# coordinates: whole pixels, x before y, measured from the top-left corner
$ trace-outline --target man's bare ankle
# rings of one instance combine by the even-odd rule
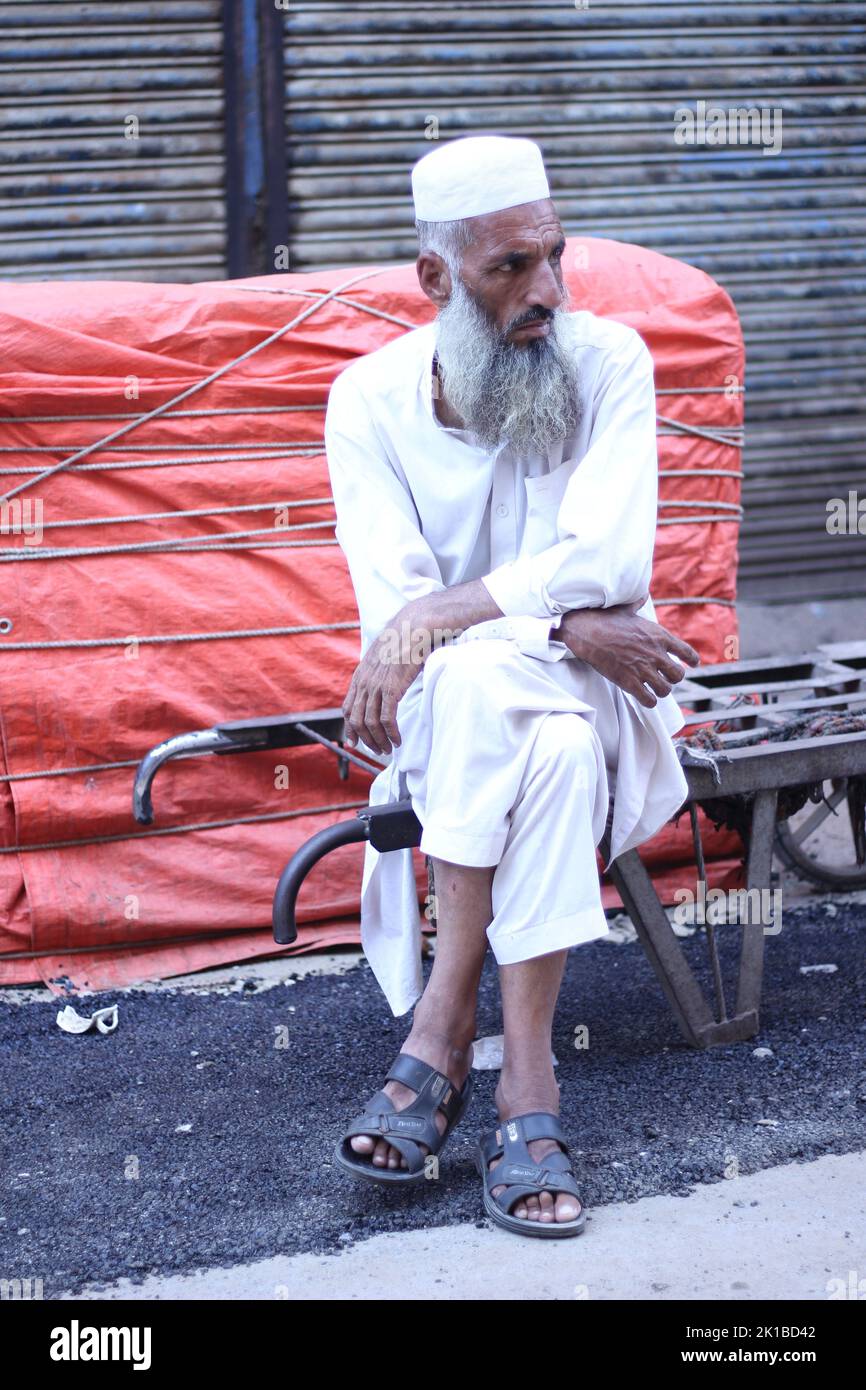
[[[458,1034],[421,1023],[414,1023],[412,1029],[402,1049],[411,1054],[427,1054],[421,1060],[435,1059],[429,1063],[449,1074],[466,1072],[471,1059],[471,1048],[473,1033],[464,1029]]]
[[[468,1053],[475,1036],[475,1016],[465,1014],[450,1017],[437,1010],[416,1011],[410,1033],[411,1038],[421,1040],[437,1047],[444,1047],[456,1053]]]
[[[524,1114],[536,1112],[559,1115],[559,1089],[554,1081],[553,1085],[540,1083],[529,1086],[524,1085],[511,1089],[500,1080],[495,1092],[495,1103],[500,1119],[505,1120]]]

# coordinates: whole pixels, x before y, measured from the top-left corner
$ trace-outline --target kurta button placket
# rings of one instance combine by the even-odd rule
[[[491,496],[490,547],[491,566],[495,567],[512,559],[517,551],[517,539],[515,525],[514,490],[515,481],[514,472],[507,449],[503,447],[497,454],[494,461],[493,480]]]

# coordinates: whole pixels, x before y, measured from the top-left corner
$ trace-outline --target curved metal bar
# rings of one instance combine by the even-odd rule
[[[369,819],[359,817],[323,829],[304,843],[292,857],[281,874],[274,894],[272,916],[274,941],[282,945],[292,944],[296,939],[298,933],[295,918],[295,906],[299,890],[304,879],[316,863],[330,851],[344,845],[367,840],[369,836]]]
[[[156,772],[170,759],[180,756],[218,751],[232,744],[218,729],[212,728],[172,737],[151,749],[142,759],[136,771],[133,792],[133,814],[136,821],[144,825],[152,824],[153,819],[151,789]]]
[[[275,748],[293,747],[314,742],[323,742],[338,755],[342,766],[350,755],[321,734],[343,737],[343,721],[341,711],[334,709],[324,709],[297,714],[291,713],[220,723],[209,729],[176,736],[153,748],[142,760],[137,770],[133,794],[133,815],[140,824],[150,824],[153,818],[151,787],[155,774],[163,763],[173,757],[212,753],[231,754]],[[374,776],[378,769],[359,764]],[[307,726],[317,724],[320,733]]]

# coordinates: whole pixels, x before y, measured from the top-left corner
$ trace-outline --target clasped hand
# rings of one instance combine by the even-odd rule
[[[564,614],[559,627],[551,631],[551,638],[562,641],[574,656],[583,660],[646,707],[652,708],[685,676],[685,665],[698,666],[700,657],[693,647],[660,625],[636,615],[644,600],[605,608],[576,609]],[[401,743],[397,719],[397,706],[421,671],[427,651],[421,646],[395,643],[393,628],[386,628],[368,649],[355,671],[342,708],[346,745],[353,748],[359,740],[382,755]]]
[[[606,678],[634,697],[644,707],[653,708],[685,675],[685,665],[698,666],[700,657],[693,647],[657,623],[637,616],[636,610],[644,605],[645,598],[637,602],[602,608],[575,609],[564,615],[560,627],[551,633],[551,637],[563,641],[574,656],[584,660]]]

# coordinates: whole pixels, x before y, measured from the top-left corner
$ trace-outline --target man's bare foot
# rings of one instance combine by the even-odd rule
[[[471,1066],[472,1056],[472,1042],[458,1045],[452,1040],[428,1031],[417,1031],[413,1028],[400,1051],[424,1062],[446,1075],[458,1091],[462,1089]],[[372,1165],[379,1168],[405,1169],[409,1166],[402,1154],[383,1139],[360,1134],[349,1141],[354,1153],[370,1156]],[[395,1081],[388,1081],[382,1089],[399,1111],[409,1107],[417,1094],[412,1088]],[[446,1128],[446,1119],[441,1110],[436,1110],[434,1121],[440,1133]],[[424,1153],[428,1152],[427,1146],[418,1144]]]
[[[549,1192],[542,1192],[537,1196],[531,1195],[520,1200],[511,1208],[510,1214],[520,1219],[542,1223],[576,1221],[582,1209],[578,1199],[567,1193],[559,1193],[555,1197]],[[502,1124],[519,1115],[535,1112],[558,1114],[558,1098],[552,1103],[550,1095],[540,1092],[540,1099],[529,1101],[524,1098],[510,1103],[505,1100],[501,1080],[496,1091],[497,1110]],[[562,1153],[560,1146],[554,1139],[531,1140],[527,1146],[528,1151],[534,1162],[541,1164],[544,1159],[552,1153]],[[491,1188],[491,1196],[496,1197],[505,1190],[505,1185],[501,1184]],[[497,1130],[497,1143],[502,1141],[501,1131]],[[502,1159],[491,1161],[490,1170]]]

